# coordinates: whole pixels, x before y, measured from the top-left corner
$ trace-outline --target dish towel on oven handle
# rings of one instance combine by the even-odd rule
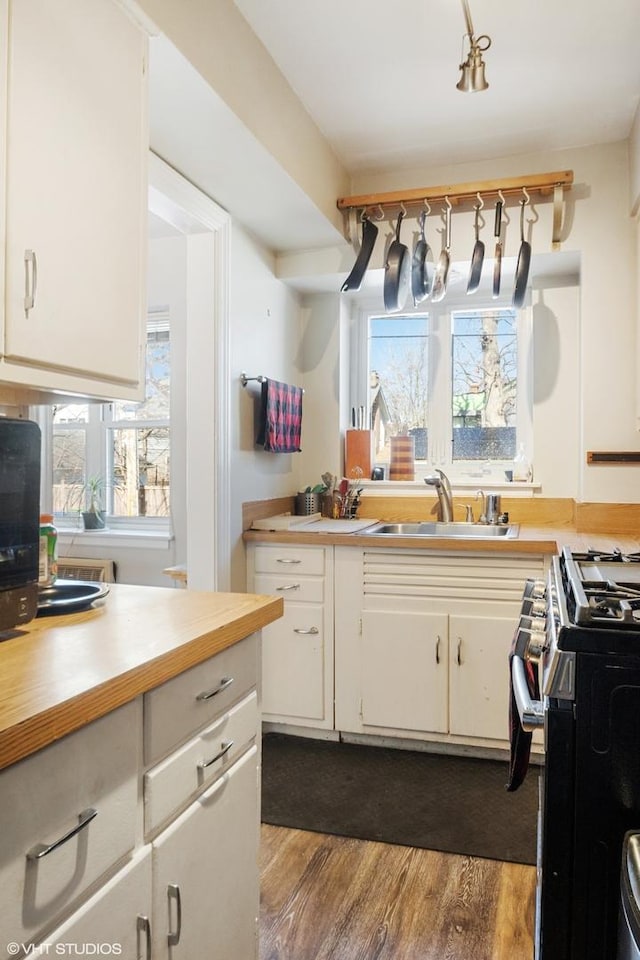
[[[268,451],[280,453],[300,452],[303,389],[271,379],[266,379],[262,382],[259,427],[256,443],[262,446]]]
[[[514,656],[519,656],[523,658],[528,689],[533,700],[540,700],[538,674],[535,664],[524,658],[524,650],[519,642],[519,630],[516,628],[509,655],[509,724],[510,754],[509,775],[506,788],[509,793],[518,789],[525,779],[529,764],[532,733],[525,731],[522,727],[513,688],[512,671],[512,661]]]

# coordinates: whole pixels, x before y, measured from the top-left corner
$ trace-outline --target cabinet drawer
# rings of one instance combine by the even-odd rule
[[[254,592],[262,594],[281,596],[286,601],[323,603],[324,597],[324,578],[320,577],[303,576],[299,577],[282,572],[282,575],[260,574],[254,577]]]
[[[229,767],[255,739],[258,725],[257,695],[254,691],[194,738],[147,773],[144,778],[145,828],[147,834],[154,831],[176,811]]]
[[[5,944],[11,941],[31,943],[41,931],[51,928],[63,911],[73,905],[84,891],[133,849],[136,835],[137,776],[142,719],[139,698],[3,771],[0,780],[0,805],[3,821],[0,845],[0,940]],[[90,811],[98,811],[90,820]]]
[[[283,573],[294,576],[299,574],[322,575],[325,569],[325,550],[321,547],[311,547],[271,546],[257,545],[255,551],[255,571],[259,573]]]
[[[192,668],[144,695],[144,759],[146,765],[156,762],[203,727],[222,715],[234,703],[256,686],[258,657],[257,636],[251,635],[208,660]]]

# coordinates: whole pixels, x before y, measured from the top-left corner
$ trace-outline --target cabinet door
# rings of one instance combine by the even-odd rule
[[[502,740],[508,740],[508,692],[509,688],[508,655],[514,629],[514,617],[455,616],[450,616],[450,733],[459,735]]]
[[[94,896],[71,916],[69,920],[45,939],[46,949],[41,955],[36,947],[34,955],[117,956],[131,960],[150,956],[151,914],[151,848],[147,847]]]
[[[422,731],[447,732],[448,669],[447,615],[402,612],[363,612],[362,619],[362,720],[364,725]]]
[[[114,0],[9,0],[8,132],[6,166],[6,305],[4,354],[12,361],[63,371],[81,372],[132,385],[140,381],[143,320],[142,292],[146,275],[145,244],[147,139],[145,63],[146,37]],[[25,317],[25,251],[33,251],[38,265],[34,305]]]
[[[164,831],[153,843],[153,959],[190,960],[197,957],[210,957],[216,960],[255,960],[257,953],[257,921],[259,902],[257,855],[259,822],[258,804],[257,751],[255,745],[221,778]]]
[[[325,638],[324,613],[322,605],[313,604],[300,604],[287,601],[282,618],[262,630],[262,708],[265,715],[296,720],[323,721],[327,719],[333,720],[331,706],[327,702],[327,658],[330,654]]]

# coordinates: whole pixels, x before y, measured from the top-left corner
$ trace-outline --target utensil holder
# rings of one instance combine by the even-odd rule
[[[320,512],[321,496],[319,493],[298,493],[295,497],[295,513],[299,516],[308,516]]]

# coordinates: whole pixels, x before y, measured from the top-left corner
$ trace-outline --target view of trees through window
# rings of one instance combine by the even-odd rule
[[[53,510],[57,516],[71,516],[87,508],[88,489],[96,477],[104,508],[111,517],[168,517],[170,506],[170,344],[168,316],[149,317],[147,332],[146,363],[146,398],[142,403],[116,402],[109,404],[61,404],[54,407],[52,448],[53,468]]]
[[[391,436],[409,434],[415,437],[416,459],[430,459],[430,434],[446,434],[451,445],[453,460],[505,460],[513,458],[516,446],[517,368],[517,343],[516,312],[508,307],[439,313],[437,325],[432,314],[373,317],[369,318],[369,378],[371,393],[371,414],[377,459],[388,460],[388,443]],[[437,364],[441,369],[436,377]]]

